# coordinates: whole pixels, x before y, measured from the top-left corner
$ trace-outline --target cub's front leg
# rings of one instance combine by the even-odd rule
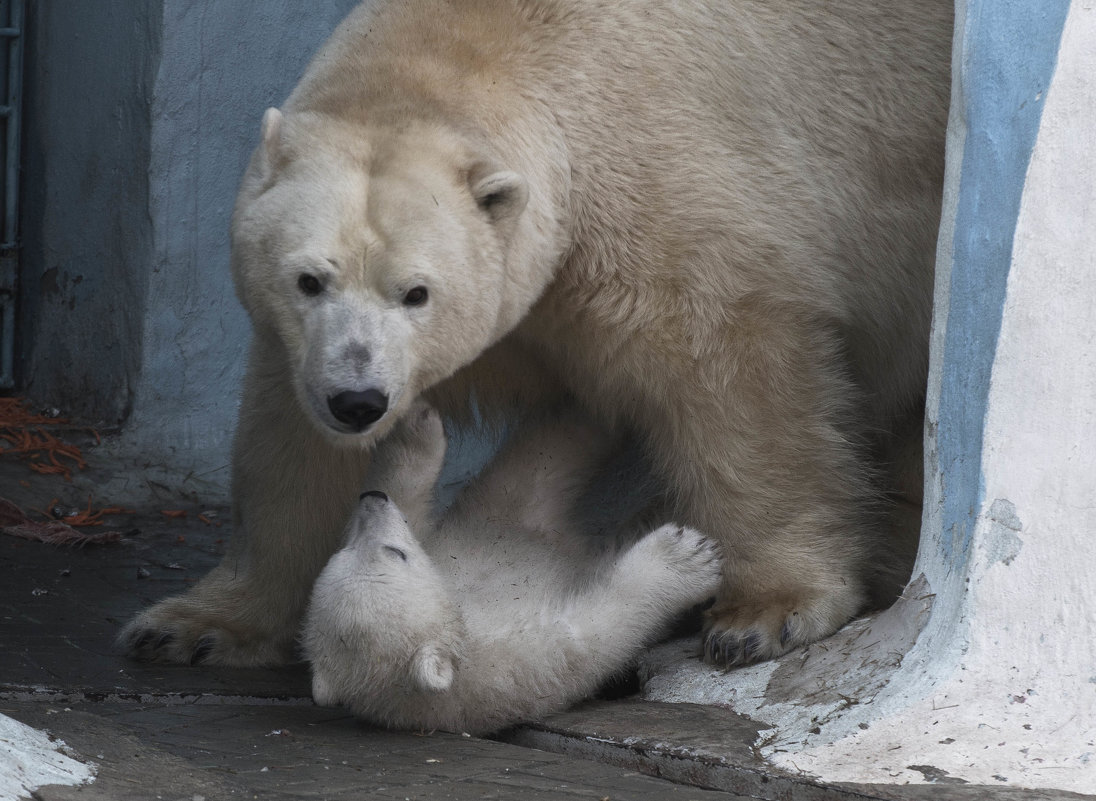
[[[325,437],[302,411],[285,374],[285,358],[273,347],[265,347],[257,334],[245,383],[233,460],[233,533],[223,561],[185,594],[168,598],[137,615],[122,631],[117,641],[135,658],[158,661],[251,666],[278,664],[292,659],[297,631],[313,584],[324,564],[339,546],[346,521],[361,490],[362,477],[369,463],[369,452],[360,446],[338,448],[330,437]]]
[[[362,485],[365,492],[374,491],[391,497],[401,511],[412,531],[425,531],[434,521],[434,491],[446,454],[447,442],[442,422],[437,411],[422,399],[414,401],[407,412],[377,448]]]

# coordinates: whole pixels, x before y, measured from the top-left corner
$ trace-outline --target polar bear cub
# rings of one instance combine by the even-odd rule
[[[312,665],[314,700],[323,705],[343,704],[365,720],[392,727],[484,733],[561,710],[591,694],[601,683],[623,670],[679,614],[717,593],[722,563],[715,544],[692,529],[663,525],[622,550],[577,533],[568,517],[605,444],[590,428],[580,424],[545,426],[510,450],[504,450],[436,525],[428,523],[430,498],[446,446],[441,424],[432,409],[411,413],[370,470],[370,482],[387,490],[365,492],[347,527],[345,546],[333,556],[317,580],[303,629],[303,648]]]

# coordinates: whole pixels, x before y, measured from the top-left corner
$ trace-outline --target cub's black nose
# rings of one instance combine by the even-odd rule
[[[370,491],[364,492],[359,496],[359,500],[365,499],[367,497],[374,497],[386,502],[389,500],[387,495],[380,491],[372,490],[374,491]]]
[[[344,391],[328,398],[328,406],[333,416],[339,421],[352,427],[357,431],[361,431],[382,417],[388,406],[388,397],[375,388],[360,392],[356,391]]]

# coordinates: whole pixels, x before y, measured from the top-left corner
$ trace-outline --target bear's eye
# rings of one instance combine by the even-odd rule
[[[319,295],[323,290],[323,285],[319,278],[314,275],[306,273],[302,273],[298,278],[297,283],[298,287],[306,296],[313,297]]]
[[[481,209],[489,211],[493,208],[501,204],[507,200],[507,194],[505,190],[499,190],[488,194],[479,199],[478,202]]]
[[[394,546],[387,545],[383,546],[385,550],[390,552],[397,556],[406,563],[407,557],[406,553],[402,550]]]
[[[417,286],[408,291],[403,298],[404,305],[413,307],[422,305],[428,300],[428,292],[425,286]]]

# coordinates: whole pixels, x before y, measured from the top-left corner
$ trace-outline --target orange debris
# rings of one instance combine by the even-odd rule
[[[134,510],[130,510],[120,507],[107,507],[94,512],[92,509],[92,500],[89,494],[87,510],[73,515],[62,517],[63,522],[72,527],[87,527],[103,525],[103,517],[108,515],[117,514],[132,514]]]
[[[65,479],[71,481],[72,467],[83,469],[87,466],[79,446],[64,442],[42,427],[69,424],[68,418],[53,418],[31,412],[26,400],[18,398],[0,398],[0,439],[8,443],[10,447],[0,447],[0,454],[18,454],[28,459],[30,469],[38,473],[62,475]],[[98,433],[89,428],[98,441]],[[60,457],[72,463],[62,462]]]

